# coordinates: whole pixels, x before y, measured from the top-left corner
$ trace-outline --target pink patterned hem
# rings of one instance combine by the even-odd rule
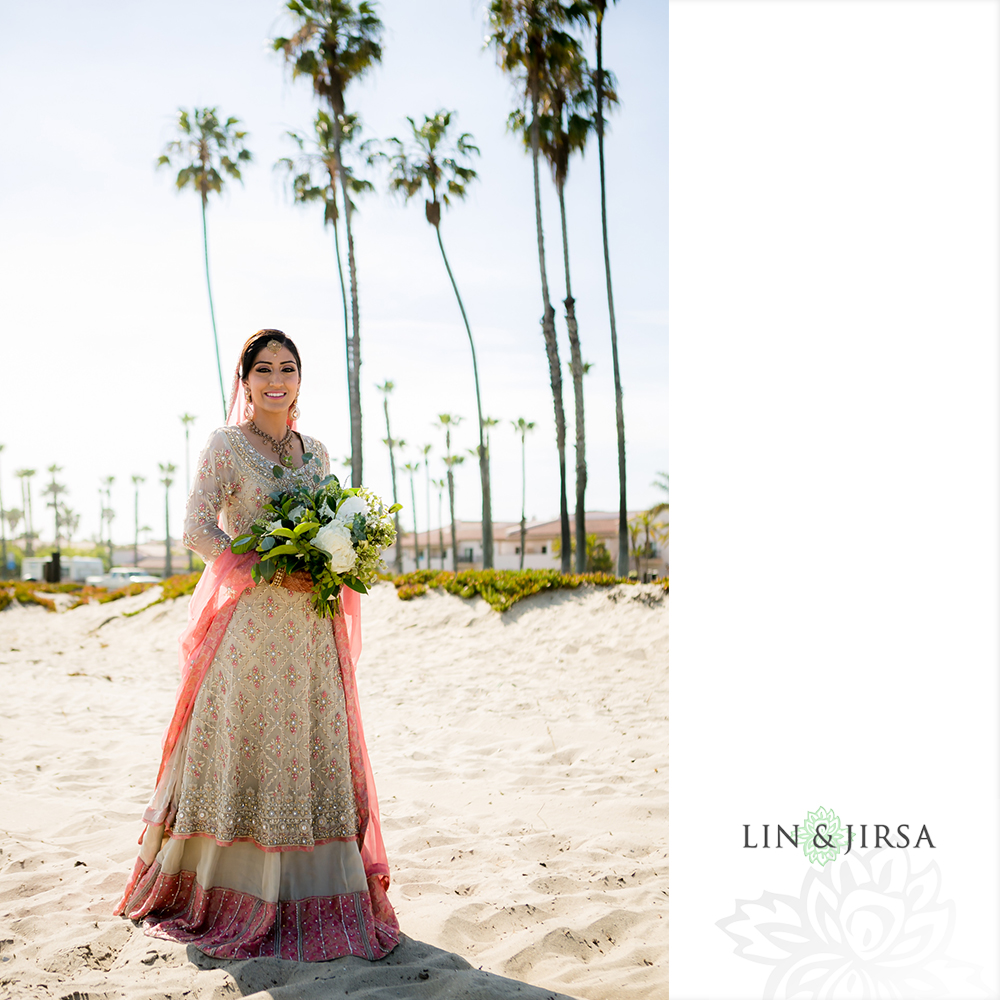
[[[146,867],[138,860],[125,894],[115,912],[143,922],[147,935],[192,945],[212,957],[231,959],[271,957],[302,961],[323,961],[353,955],[375,961],[387,955],[399,942],[399,926],[378,875],[368,878],[368,891],[267,903],[250,894],[220,887],[206,889],[197,882],[193,872],[183,870],[171,876],[163,873],[158,862]]]

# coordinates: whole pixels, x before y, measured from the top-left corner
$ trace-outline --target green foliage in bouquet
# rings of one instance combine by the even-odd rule
[[[257,550],[262,559],[250,569],[255,584],[272,581],[279,570],[289,574],[306,570],[312,579],[312,603],[319,617],[333,616],[333,604],[344,586],[363,594],[379,575],[382,551],[396,540],[391,516],[401,505],[385,508],[380,498],[365,487],[344,489],[335,475],[313,476],[313,487],[299,486],[273,493],[262,509],[262,516],[249,532],[233,540],[231,548],[236,555]],[[274,466],[275,476],[281,477],[282,467]]]

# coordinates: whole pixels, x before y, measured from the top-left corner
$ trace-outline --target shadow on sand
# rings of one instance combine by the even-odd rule
[[[401,935],[400,945],[381,961],[371,962],[353,956],[320,963],[299,962],[273,958],[262,958],[232,961],[211,958],[189,945],[187,949],[187,958],[200,969],[223,969],[234,977],[243,997],[258,1000],[322,1000],[347,996],[372,1000],[403,1000],[407,998],[467,1000],[574,1000],[568,996],[476,969],[460,956]]]

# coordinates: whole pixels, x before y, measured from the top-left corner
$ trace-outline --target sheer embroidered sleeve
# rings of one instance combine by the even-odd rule
[[[188,499],[184,524],[183,543],[209,563],[228,548],[231,541],[230,536],[219,526],[219,517],[235,484],[233,453],[224,429],[220,428],[213,433],[199,458],[191,493]]]
[[[321,465],[321,476],[324,477],[330,473],[330,460],[328,452],[325,446],[318,439],[314,439],[314,447]]]

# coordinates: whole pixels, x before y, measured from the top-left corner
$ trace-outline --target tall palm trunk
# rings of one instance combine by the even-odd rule
[[[137,567],[139,559],[138,554],[139,526],[139,502],[138,487],[136,484],[134,495],[134,516],[135,524],[134,547],[134,556],[133,565]]]
[[[30,483],[30,478],[26,477],[25,480],[26,504],[28,536],[26,546],[26,554],[30,556],[35,554],[33,545],[34,537],[32,501]]]
[[[388,406],[388,394],[384,398],[384,409],[387,439],[390,455],[391,480],[393,501],[394,505],[398,503],[396,467],[394,457],[394,442],[391,435]],[[401,574],[403,570],[402,555],[402,537],[400,529],[399,514],[398,509],[394,514],[394,524],[396,535],[394,565],[396,572]]]
[[[341,145],[341,125],[343,118],[343,103],[341,98],[339,108],[334,106],[335,125],[334,130],[334,153],[337,172],[340,180],[342,196],[344,201],[344,215],[350,280],[352,315],[352,334],[348,351],[348,372],[351,432],[351,455],[352,487],[362,486],[362,430],[360,392],[360,327],[355,254],[351,225],[352,208],[342,164]]]
[[[193,486],[190,475],[189,423],[185,422],[185,479],[184,496],[189,494]],[[188,548],[187,553],[188,573],[194,572],[194,553],[193,549]]]
[[[227,416],[227,402],[223,380],[219,345],[210,279],[207,243],[207,222],[206,218],[207,200],[207,194],[202,191],[201,196],[204,260],[211,320],[217,364],[217,369],[224,422]]]
[[[442,492],[439,485],[438,491],[439,497],[439,545],[441,566],[441,570],[444,570],[445,551],[443,529],[442,504]]]
[[[431,509],[430,498],[431,496],[430,485],[429,464],[425,458],[425,468],[426,490],[427,508],[426,565],[427,570],[431,569]]]
[[[105,514],[105,510],[104,491],[102,486],[99,490],[100,513],[99,520],[99,535],[98,544],[99,548],[104,546],[104,527],[106,519]],[[106,570],[110,572],[110,562]]]
[[[336,178],[331,174],[330,178],[335,210],[332,226],[334,236],[335,252],[339,281],[342,297],[344,334],[345,340],[346,370],[348,381],[348,398],[350,427],[354,427],[354,409],[351,373],[352,369],[352,345],[350,327],[348,315],[348,303],[346,285],[343,270],[336,210]],[[396,516],[396,525],[398,534],[398,516]],[[353,478],[353,458],[352,460],[352,480]]]
[[[411,489],[411,501],[413,512],[414,536],[414,548],[415,570],[419,570],[418,526],[418,522],[415,498],[415,489],[414,472],[410,471]]]
[[[596,28],[597,88],[597,112],[596,116],[600,178],[602,230],[613,362],[613,370],[615,391],[619,481],[618,576],[626,576],[628,572],[628,520],[626,496],[626,466],[623,400],[619,364],[607,228],[603,106],[604,82],[602,56],[602,26],[606,0],[598,0],[598,11]]]
[[[519,568],[523,570],[524,564],[526,541],[526,453],[525,432],[522,430],[522,501],[520,527],[520,559]]]
[[[493,568],[493,532],[491,508],[491,493],[488,449],[484,440],[484,417],[482,407],[476,353],[471,330],[460,294],[444,249],[438,220],[434,225],[441,254],[459,306],[471,348],[476,395],[479,432],[478,454],[480,469],[482,496],[482,535],[483,569]]]
[[[8,558],[7,553],[6,526],[6,513],[3,506],[2,493],[0,493],[0,540],[2,540],[2,552],[0,552],[0,558],[2,558],[2,565],[0,565],[0,578],[6,578]],[[3,445],[0,445],[0,450],[2,450]]]
[[[585,573],[587,568],[586,548],[585,495],[587,480],[583,386],[583,365],[578,334],[578,326],[575,315],[575,301],[572,295],[568,247],[568,239],[564,193],[564,182],[559,182],[557,187],[560,210],[566,290],[566,297],[564,301],[571,356],[571,369],[573,381],[576,441],[576,469],[575,539],[576,551],[575,568],[578,573]]]
[[[171,542],[169,522],[169,487],[165,487],[165,541],[166,545],[164,575],[164,580],[172,575],[172,561]],[[110,530],[109,532],[109,551],[110,549]]]
[[[532,108],[531,141],[537,240],[543,302],[543,314],[542,325],[549,367],[555,417],[560,478],[561,570],[564,574],[570,572],[570,555],[571,547],[566,482],[565,439],[565,415],[562,393],[562,380],[554,322],[554,312],[550,300],[546,272],[541,210],[539,171],[539,156],[540,132],[538,119],[539,89],[537,69],[532,69],[530,79]]]
[[[458,563],[457,550],[457,535],[455,515],[455,494],[452,456],[450,450],[450,427],[446,427],[446,459],[450,517],[451,541],[453,572],[457,572]]]
[[[455,515],[455,501],[454,478],[452,469],[449,465],[447,472],[450,516],[451,536],[452,558],[452,570],[457,573],[458,564],[457,549],[457,535]]]

